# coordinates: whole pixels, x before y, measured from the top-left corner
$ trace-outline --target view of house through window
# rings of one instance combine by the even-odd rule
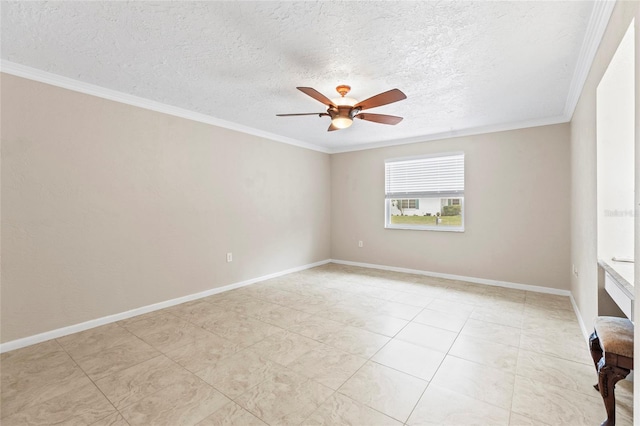
[[[385,161],[385,227],[390,228],[438,230],[460,231],[464,230],[464,213],[463,209],[464,191],[464,154],[459,153],[406,159],[394,159]]]

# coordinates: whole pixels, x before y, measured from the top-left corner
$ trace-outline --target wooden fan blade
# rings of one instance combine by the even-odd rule
[[[362,110],[369,109],[385,105],[405,99],[406,99],[406,95],[398,89],[393,89],[386,92],[381,93],[358,103],[353,108],[359,108]]]
[[[334,108],[335,106],[331,100],[316,90],[312,88],[308,87],[298,87],[296,88],[309,96],[329,107],[333,106]]]
[[[355,116],[356,117],[365,120],[380,123],[382,124],[395,125],[402,121],[404,117],[393,116],[389,115],[366,113],[362,113]]]
[[[329,127],[327,131],[331,131],[340,130],[339,128],[334,126],[333,123],[329,126]]]
[[[292,113],[290,114],[276,114],[276,116],[282,116],[280,117],[289,116],[302,116],[317,115],[319,116],[326,115],[326,113]]]

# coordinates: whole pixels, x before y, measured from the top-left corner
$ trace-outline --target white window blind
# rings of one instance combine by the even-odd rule
[[[385,160],[385,198],[389,199],[408,198],[449,197],[464,197],[464,153],[459,153],[433,157],[403,160]]]

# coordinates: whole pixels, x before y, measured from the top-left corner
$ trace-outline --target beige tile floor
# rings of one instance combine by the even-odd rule
[[[400,273],[329,264],[2,354],[1,361],[1,423],[5,425],[70,424],[103,425],[300,425],[467,425],[599,425],[605,418],[603,402],[592,386],[597,379],[569,298]],[[633,394],[628,382],[617,385],[619,425],[632,425]]]

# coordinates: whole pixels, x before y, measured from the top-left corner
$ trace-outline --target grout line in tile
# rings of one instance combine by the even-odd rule
[[[422,399],[427,390],[431,385],[431,381],[428,381],[427,385],[414,405],[411,410],[411,411],[408,416],[404,423],[404,425],[408,425],[409,420],[413,414],[416,408]],[[434,375],[435,377],[435,372]]]
[[[380,333],[376,333],[362,327],[356,327],[359,329],[364,330],[368,332],[380,335],[388,338],[387,342],[375,352],[367,358],[363,357],[367,361],[376,362],[372,359],[392,341],[392,340],[396,338],[399,333],[407,327],[410,323],[415,322],[415,318],[427,309],[437,300],[442,300],[447,301],[453,303],[464,303],[459,301],[454,300],[442,299],[438,297],[434,297],[427,305],[423,307],[415,314],[410,319],[398,318],[407,322],[396,332],[392,336],[382,335]],[[442,366],[442,363],[447,356],[453,356],[455,355],[450,355],[451,349],[456,343],[459,337],[471,318],[471,314],[467,316],[461,328],[457,331],[452,343],[446,352],[445,356],[441,362],[435,370],[434,375],[438,374],[439,370]],[[328,345],[323,341],[305,336],[299,333],[294,332],[285,327],[284,328],[280,326],[271,324],[258,318],[250,314],[242,315],[254,319],[257,321],[276,327],[281,328],[286,331],[290,333],[295,334],[314,341],[320,344],[332,347],[333,349],[333,346]],[[509,325],[497,323],[494,323],[490,321],[477,320],[477,321],[484,322],[490,325],[496,325],[509,327],[520,330],[518,345],[517,344],[518,352],[518,356],[523,351],[522,346],[523,327],[513,327]],[[252,295],[246,295],[244,296],[253,299],[260,300],[280,306],[306,313],[308,312],[298,309],[297,309],[291,305],[273,302],[272,300],[263,299]],[[423,396],[425,391],[431,386],[431,381],[427,381],[406,372],[401,372],[403,373],[427,382],[427,385],[418,399],[411,412],[407,418],[404,423],[407,424],[408,420],[415,410],[416,407],[420,400]],[[229,340],[215,333],[215,332],[200,326],[196,324],[191,321],[176,315],[170,312],[164,312],[165,314],[169,314],[181,319],[204,330],[213,335],[215,335],[224,339]],[[357,372],[361,370],[364,365],[366,365],[366,361],[362,366],[355,371],[350,377],[346,379],[340,387],[332,392],[325,401],[330,398],[337,393],[342,386],[354,376]],[[72,359],[75,364],[89,379],[95,386],[95,383],[70,355],[55,338],[57,345],[61,347],[64,352]],[[151,345],[157,350],[162,353],[162,355],[158,354],[157,356],[165,356],[180,367],[191,374],[196,375],[196,373],[191,372],[185,368],[178,364],[171,358],[167,357],[165,353],[161,351],[155,346]],[[287,289],[280,290],[285,291],[299,295],[303,297],[314,297],[313,295],[307,294],[301,291],[300,292]],[[373,298],[367,294],[355,292],[350,292],[350,296]],[[572,359],[568,359],[552,354],[545,354],[548,356],[564,360],[571,362],[578,363]],[[249,349],[263,340],[270,336],[266,336],[257,342],[252,343],[251,345],[240,348],[240,350]],[[135,334],[131,332],[122,325],[120,324],[117,325],[127,330],[130,334],[134,336],[138,339],[146,343],[142,338]],[[519,356],[516,364],[516,370],[513,376],[515,382],[516,377],[520,375],[518,374],[519,362]],[[479,309],[482,305],[479,303],[474,303],[472,313]],[[369,314],[366,318],[370,318],[376,314],[376,309],[371,309]],[[516,302],[521,305],[523,309],[527,306],[526,299],[526,295],[524,302]],[[393,302],[388,299],[384,299],[372,298],[381,301],[385,303]],[[374,286],[385,290],[393,290],[383,286]],[[341,330],[350,325],[346,323],[341,323],[343,327],[342,326]],[[213,386],[207,383],[207,385],[212,387],[224,395],[225,394]],[[448,331],[453,331],[451,330],[445,329],[431,325],[433,327]],[[509,416],[510,420],[514,412],[510,410]],[[230,357],[235,354],[229,354],[229,355],[221,358],[221,359]],[[126,367],[128,368],[132,367],[146,361],[146,360],[131,366]],[[308,288],[313,288],[314,283],[310,283]],[[452,290],[457,290],[457,288],[453,287],[446,287]],[[334,349],[345,352],[349,352],[338,348]],[[469,361],[476,364],[483,365],[475,361]],[[186,346],[194,343],[193,342],[184,344]],[[302,356],[306,355],[310,351],[308,351],[301,355]],[[235,403],[236,399],[228,398]],[[316,313],[312,314],[312,316],[320,316]],[[523,326],[527,318],[523,318]],[[393,368],[385,366],[385,367],[390,368],[396,371],[400,371]],[[307,377],[307,379],[315,382],[315,380]],[[511,403],[511,408],[513,408],[513,397]],[[212,300],[206,300],[206,302],[212,303]],[[251,387],[244,392],[248,391],[254,388]],[[282,366],[282,367],[291,370],[286,366]],[[347,273],[351,273],[351,271],[347,271]],[[385,276],[381,276],[381,278],[385,278]],[[162,314],[162,310],[158,312]],[[536,305],[530,304],[534,307]],[[120,411],[116,409],[117,413]],[[253,387],[260,385],[257,384]],[[111,403],[108,398],[106,399]],[[183,345],[179,346],[183,348]],[[534,349],[533,352],[537,352]],[[274,364],[282,365],[278,363]],[[402,303],[400,302],[394,302],[397,303]],[[586,363],[579,363],[582,364],[586,364]],[[396,318],[398,317],[390,316]],[[149,359],[156,358],[153,357]],[[135,323],[136,321],[131,322]],[[259,382],[263,383],[264,381]]]
[[[97,385],[95,382],[87,373],[67,351],[56,339],[56,342],[60,345],[67,355],[82,372],[98,391],[113,408],[116,413],[122,414],[120,412],[111,401]],[[96,422],[101,420],[115,413],[110,413],[101,419],[98,419]]]

